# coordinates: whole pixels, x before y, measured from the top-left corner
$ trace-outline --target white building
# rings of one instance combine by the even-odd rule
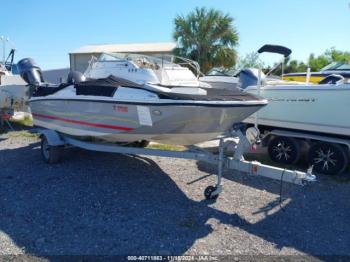
[[[168,43],[145,43],[123,44],[113,44],[93,45],[89,45],[83,46],[69,53],[70,59],[70,69],[76,71],[84,72],[88,65],[88,62],[91,60],[92,56],[98,57],[101,53],[105,52],[114,53],[132,53],[150,55],[154,55],[171,54],[175,47],[176,47],[176,43],[170,42]]]

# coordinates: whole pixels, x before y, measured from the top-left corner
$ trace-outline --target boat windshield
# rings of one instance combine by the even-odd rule
[[[192,68],[194,72],[197,72],[197,74],[200,74],[200,69],[198,63],[189,59],[176,56],[172,55],[163,54],[151,56],[144,55],[140,54],[124,53],[104,53],[96,60],[101,62],[124,61],[131,61],[138,65],[139,67],[157,69],[166,67],[168,68],[181,67],[186,66],[184,67]]]
[[[214,68],[210,70],[207,74],[207,76],[228,76],[232,77],[236,75],[238,73],[237,70],[233,69],[234,68],[229,69],[221,68]]]
[[[126,59],[123,59],[119,58],[112,54],[103,53],[98,59],[98,61],[102,62],[115,61],[121,61]]]
[[[350,70],[350,63],[338,62],[332,62],[332,63],[326,66],[319,71],[339,70]]]

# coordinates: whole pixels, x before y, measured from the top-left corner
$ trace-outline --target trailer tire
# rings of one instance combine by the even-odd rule
[[[313,170],[315,173],[329,175],[334,175],[341,174],[345,170],[347,166],[349,161],[348,156],[344,148],[339,144],[323,142],[318,142],[310,147],[308,154],[308,163],[313,166]]]
[[[214,191],[216,191],[217,187],[213,186],[209,186],[205,189],[204,194],[205,198],[208,200],[215,200],[217,199],[219,195],[217,194],[213,194]]]
[[[41,140],[41,154],[43,158],[44,161],[49,164],[53,164],[59,162],[61,154],[62,148],[61,146],[50,146],[46,137],[44,135]]]
[[[273,161],[277,163],[286,164],[293,164],[297,163],[300,158],[301,152],[301,148],[300,144],[298,140],[290,137],[276,136],[269,141],[268,146],[268,152],[271,159]]]

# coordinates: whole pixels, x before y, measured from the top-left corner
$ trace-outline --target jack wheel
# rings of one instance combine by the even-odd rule
[[[62,148],[59,146],[50,146],[48,142],[46,137],[43,137],[41,141],[41,154],[43,158],[44,161],[49,164],[53,164],[59,162],[61,154]]]
[[[209,186],[205,189],[204,194],[204,195],[207,200],[216,200],[218,198],[219,194],[215,194],[214,196],[213,192],[218,188],[214,186]]]

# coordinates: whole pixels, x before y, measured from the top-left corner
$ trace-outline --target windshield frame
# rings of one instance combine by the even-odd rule
[[[320,71],[350,71],[350,64],[345,62],[333,62],[329,64],[321,69]],[[349,68],[348,69],[344,69],[340,68],[340,69],[338,68],[344,65],[348,65]]]

